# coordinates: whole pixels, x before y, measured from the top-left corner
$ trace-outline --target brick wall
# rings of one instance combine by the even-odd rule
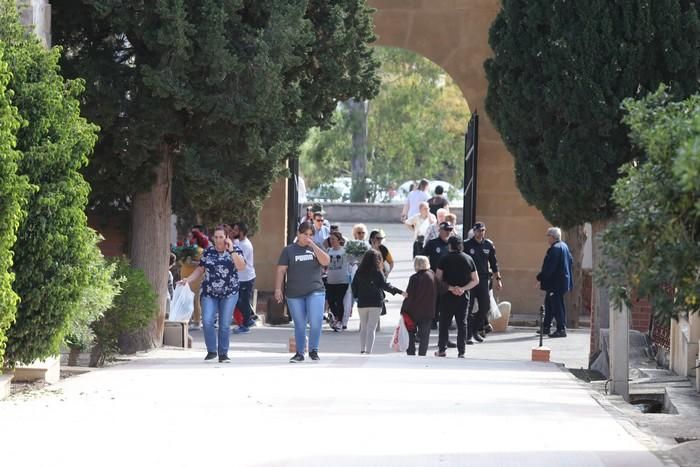
[[[88,213],[88,225],[94,229],[102,235],[105,239],[100,244],[100,248],[104,256],[109,257],[120,256],[128,253],[129,226],[130,220],[128,212],[116,212],[108,215],[93,213]]]
[[[583,270],[583,279],[582,302],[582,307],[581,314],[584,316],[590,316],[592,309],[592,272],[589,270]]]
[[[652,309],[651,305],[647,300],[637,298],[635,293],[632,299],[632,308],[630,311],[630,329],[638,331],[645,334],[649,333],[650,322],[652,317]],[[598,337],[595,332],[595,323],[597,318],[596,313],[591,312],[591,316],[590,355],[594,354],[598,348]]]
[[[630,317],[630,328],[645,334],[649,332],[649,327],[652,314],[652,309],[651,305],[648,301],[634,297],[632,303],[632,307]]]

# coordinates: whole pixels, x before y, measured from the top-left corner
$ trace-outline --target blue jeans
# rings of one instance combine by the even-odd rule
[[[309,340],[309,351],[318,350],[323,321],[323,317],[325,302],[325,291],[316,291],[305,296],[294,298],[287,298],[287,303],[289,311],[293,319],[297,352],[303,355],[306,342],[306,326],[307,320],[310,325]]]
[[[219,356],[226,355],[229,349],[230,329],[232,321],[234,308],[238,299],[238,292],[229,297],[217,298],[206,296],[201,296],[203,330],[207,351],[211,353],[217,352]],[[218,347],[217,344],[217,334],[214,325],[218,314]]]
[[[249,326],[251,323],[251,318],[253,314],[252,303],[253,294],[255,286],[255,279],[239,282],[239,293],[237,305],[241,312],[243,317],[243,326]]]

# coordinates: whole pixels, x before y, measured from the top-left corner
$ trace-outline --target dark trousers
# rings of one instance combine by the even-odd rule
[[[424,236],[418,236],[416,240],[414,241],[413,246],[413,257],[418,256],[416,255],[421,255],[423,251]]]
[[[489,283],[488,276],[483,276],[479,276],[480,281],[478,285],[470,290],[470,298],[468,318],[468,338],[477,333],[487,324],[488,312],[490,308]],[[473,309],[478,305],[476,311]]]
[[[251,323],[251,318],[254,312],[252,308],[252,302],[255,286],[255,278],[251,280],[239,282],[239,295],[237,305],[243,316],[243,325],[248,327]]]
[[[546,291],[545,302],[545,306],[544,329],[547,330],[551,328],[551,325],[553,318],[556,322],[556,328],[558,332],[566,329],[566,313],[564,299],[564,293],[550,291]]]
[[[466,330],[466,314],[469,303],[469,299],[467,294],[456,296],[451,293],[441,295],[440,300],[439,331],[438,347],[440,351],[446,351],[449,334],[449,326],[454,316],[457,327],[457,350],[462,355],[465,351],[467,328]]]
[[[412,332],[409,330],[409,341],[407,351],[407,355],[415,355],[416,349],[415,347],[416,343],[416,337],[418,337],[418,356],[425,356],[427,352],[429,342],[431,323],[431,319],[426,320],[421,320],[416,322],[416,330]]]
[[[349,284],[326,284],[326,297],[329,304],[330,311],[338,321],[342,321],[344,313],[344,306],[343,301]]]

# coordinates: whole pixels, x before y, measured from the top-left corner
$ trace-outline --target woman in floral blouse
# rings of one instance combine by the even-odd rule
[[[227,238],[224,227],[220,225],[214,232],[214,245],[207,248],[203,253],[198,268],[189,276],[179,283],[188,284],[195,281],[204,273],[204,280],[201,286],[201,297],[203,330],[207,351],[205,361],[213,361],[218,356],[219,363],[230,363],[228,355],[231,323],[234,309],[238,299],[239,291],[238,271],[244,270],[246,266],[241,250],[233,245],[232,240]],[[218,316],[218,344],[214,318]]]

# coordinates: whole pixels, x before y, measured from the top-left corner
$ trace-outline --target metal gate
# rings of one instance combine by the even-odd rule
[[[477,174],[478,150],[478,133],[479,117],[475,110],[470,119],[465,136],[464,177],[463,220],[463,239],[466,239],[469,231],[476,221]]]

